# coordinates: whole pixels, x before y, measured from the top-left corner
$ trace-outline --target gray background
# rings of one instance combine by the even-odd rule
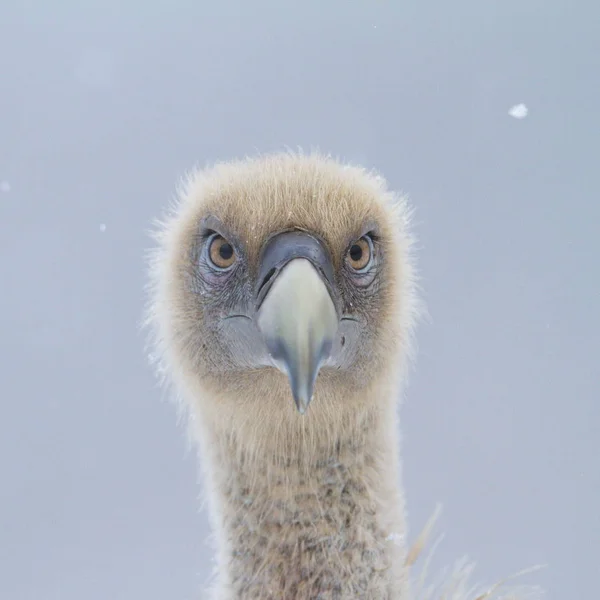
[[[486,582],[532,564],[548,563],[549,568],[527,579],[545,585],[550,599],[596,598],[600,549],[599,412],[599,147],[599,10],[597,3],[548,0],[513,1],[397,2],[380,0],[316,2],[57,2],[2,0],[0,11],[0,360],[2,399],[0,411],[0,599],[192,599],[202,587],[211,567],[206,514],[199,511],[196,467],[173,408],[155,384],[137,327],[143,301],[145,230],[172,195],[178,176],[195,163],[296,146],[315,147],[382,170],[394,188],[407,191],[416,205],[423,283],[432,320],[420,329],[420,354],[403,413],[405,475],[411,531],[414,536],[440,501],[445,505],[438,531],[446,534],[435,563],[440,567],[467,553],[478,561],[477,578]],[[521,121],[508,116],[509,107],[522,101],[531,109]]]

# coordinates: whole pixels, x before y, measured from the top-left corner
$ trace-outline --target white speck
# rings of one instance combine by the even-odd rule
[[[528,109],[526,105],[521,103],[511,107],[508,114],[514,118],[521,119],[525,118],[528,114]]]
[[[11,188],[10,184],[6,181],[2,181],[1,183],[0,181],[0,191],[6,193],[8,193],[9,192]]]
[[[100,224],[99,228],[100,232],[105,232],[106,230],[106,224],[102,223],[103,224]]]
[[[376,29],[377,27],[377,25],[373,25],[373,28]]]

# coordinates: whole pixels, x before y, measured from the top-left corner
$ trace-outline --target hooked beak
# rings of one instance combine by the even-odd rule
[[[258,313],[258,325],[275,366],[288,376],[294,401],[299,412],[304,414],[312,398],[315,382],[320,369],[329,356],[338,327],[338,316],[324,277],[307,257],[300,255],[290,256],[278,270],[269,269],[271,276],[266,278],[269,285],[262,299]]]

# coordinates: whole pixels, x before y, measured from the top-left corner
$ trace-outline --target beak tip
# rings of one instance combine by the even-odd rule
[[[295,389],[293,385],[292,388],[294,402],[299,413],[299,414],[303,415],[305,414],[312,399],[313,393],[312,389],[305,389],[301,390]]]
[[[306,413],[310,400],[308,401],[297,399],[295,401],[296,407],[300,415],[304,415]]]
[[[297,409],[299,414],[301,415],[305,415],[306,411],[306,409],[300,405],[297,405]]]

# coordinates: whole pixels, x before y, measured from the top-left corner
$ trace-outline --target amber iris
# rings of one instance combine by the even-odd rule
[[[214,266],[220,269],[226,269],[232,266],[236,259],[234,248],[226,239],[219,235],[215,235],[210,242],[209,251],[209,257]]]
[[[350,267],[355,270],[358,271],[365,269],[370,263],[372,254],[372,246],[369,239],[365,236],[364,236],[350,246],[347,257],[347,261]]]

